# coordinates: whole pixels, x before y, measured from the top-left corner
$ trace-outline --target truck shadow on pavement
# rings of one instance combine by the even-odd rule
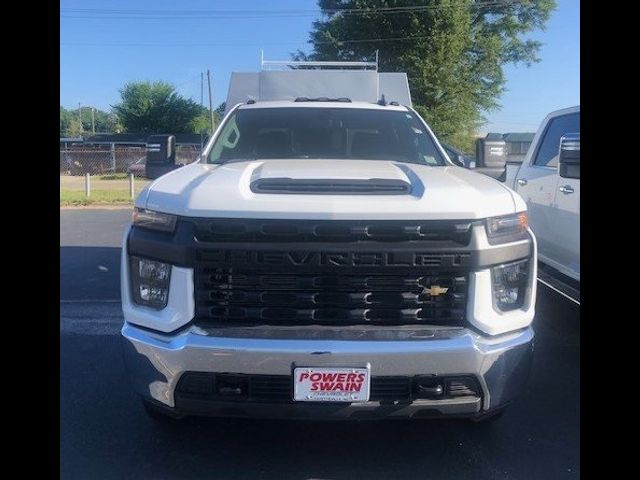
[[[60,300],[84,301],[99,300],[120,300],[120,267],[121,249],[117,247],[89,246],[60,246]]]

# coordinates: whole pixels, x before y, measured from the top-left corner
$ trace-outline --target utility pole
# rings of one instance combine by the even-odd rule
[[[91,107],[92,117],[92,134],[96,135],[95,134],[95,108],[93,107]]]
[[[81,131],[82,132],[84,131],[82,123],[81,105],[81,102],[78,102],[78,115],[80,123]]]
[[[214,113],[212,107],[211,85],[210,78],[210,72],[208,69],[207,72],[208,89],[209,97],[209,108],[210,112],[211,130],[212,135],[214,131]]]
[[[202,109],[204,106],[203,100],[204,98],[204,72],[201,72],[201,90],[200,103]],[[198,133],[200,133],[200,144],[201,148],[200,151],[202,152],[204,144],[203,137],[203,131],[202,130]]]

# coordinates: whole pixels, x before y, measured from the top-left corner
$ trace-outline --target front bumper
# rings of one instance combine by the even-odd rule
[[[505,335],[485,337],[470,329],[427,329],[415,330],[402,328],[380,334],[383,330],[352,329],[335,336],[324,330],[292,329],[269,333],[269,339],[259,333],[259,329],[225,331],[221,329],[208,331],[193,325],[175,334],[160,334],[125,322],[122,330],[125,362],[134,388],[139,395],[158,406],[180,414],[258,417],[315,418],[425,417],[440,416],[482,416],[507,404],[523,390],[529,373],[533,350],[533,329],[529,327]],[[263,403],[231,401],[196,401],[176,405],[175,390],[181,376],[186,372],[206,372],[254,375],[291,375],[294,364],[312,366],[355,366],[370,363],[372,376],[471,375],[477,379],[481,389],[481,396],[433,400],[420,399],[406,404],[385,404],[375,401],[347,404]]]

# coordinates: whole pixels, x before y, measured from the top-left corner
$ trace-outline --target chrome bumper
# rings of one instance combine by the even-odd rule
[[[212,333],[193,326],[173,335],[156,333],[125,322],[122,329],[124,358],[134,388],[142,397],[159,405],[171,408],[175,407],[174,390],[182,374],[188,371],[266,375],[291,375],[292,365],[335,366],[370,364],[372,376],[454,375],[464,374],[476,376],[482,389],[482,400],[465,404],[443,400],[421,400],[404,407],[391,410],[375,402],[342,406],[288,404],[284,405],[270,405],[256,411],[258,416],[293,416],[325,411],[331,416],[350,416],[357,411],[370,411],[383,416],[412,416],[421,409],[444,415],[477,414],[498,408],[514,399],[523,389],[528,377],[532,358],[534,333],[531,327],[496,337],[484,337],[469,329],[451,330],[421,337],[407,335],[400,330],[384,339],[354,339],[327,339],[318,334],[311,338],[284,335],[284,338],[252,338],[244,336],[221,336],[219,331]],[[235,405],[234,411],[250,410],[250,405]]]

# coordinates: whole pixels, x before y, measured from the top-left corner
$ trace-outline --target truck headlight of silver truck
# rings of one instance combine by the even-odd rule
[[[504,312],[522,308],[525,302],[529,286],[530,266],[529,259],[492,267],[492,285],[494,305],[498,311]]]
[[[156,261],[135,256],[131,256],[130,261],[131,284],[133,300],[137,304],[158,310],[165,308],[167,304],[169,291],[171,265],[166,263]]]

